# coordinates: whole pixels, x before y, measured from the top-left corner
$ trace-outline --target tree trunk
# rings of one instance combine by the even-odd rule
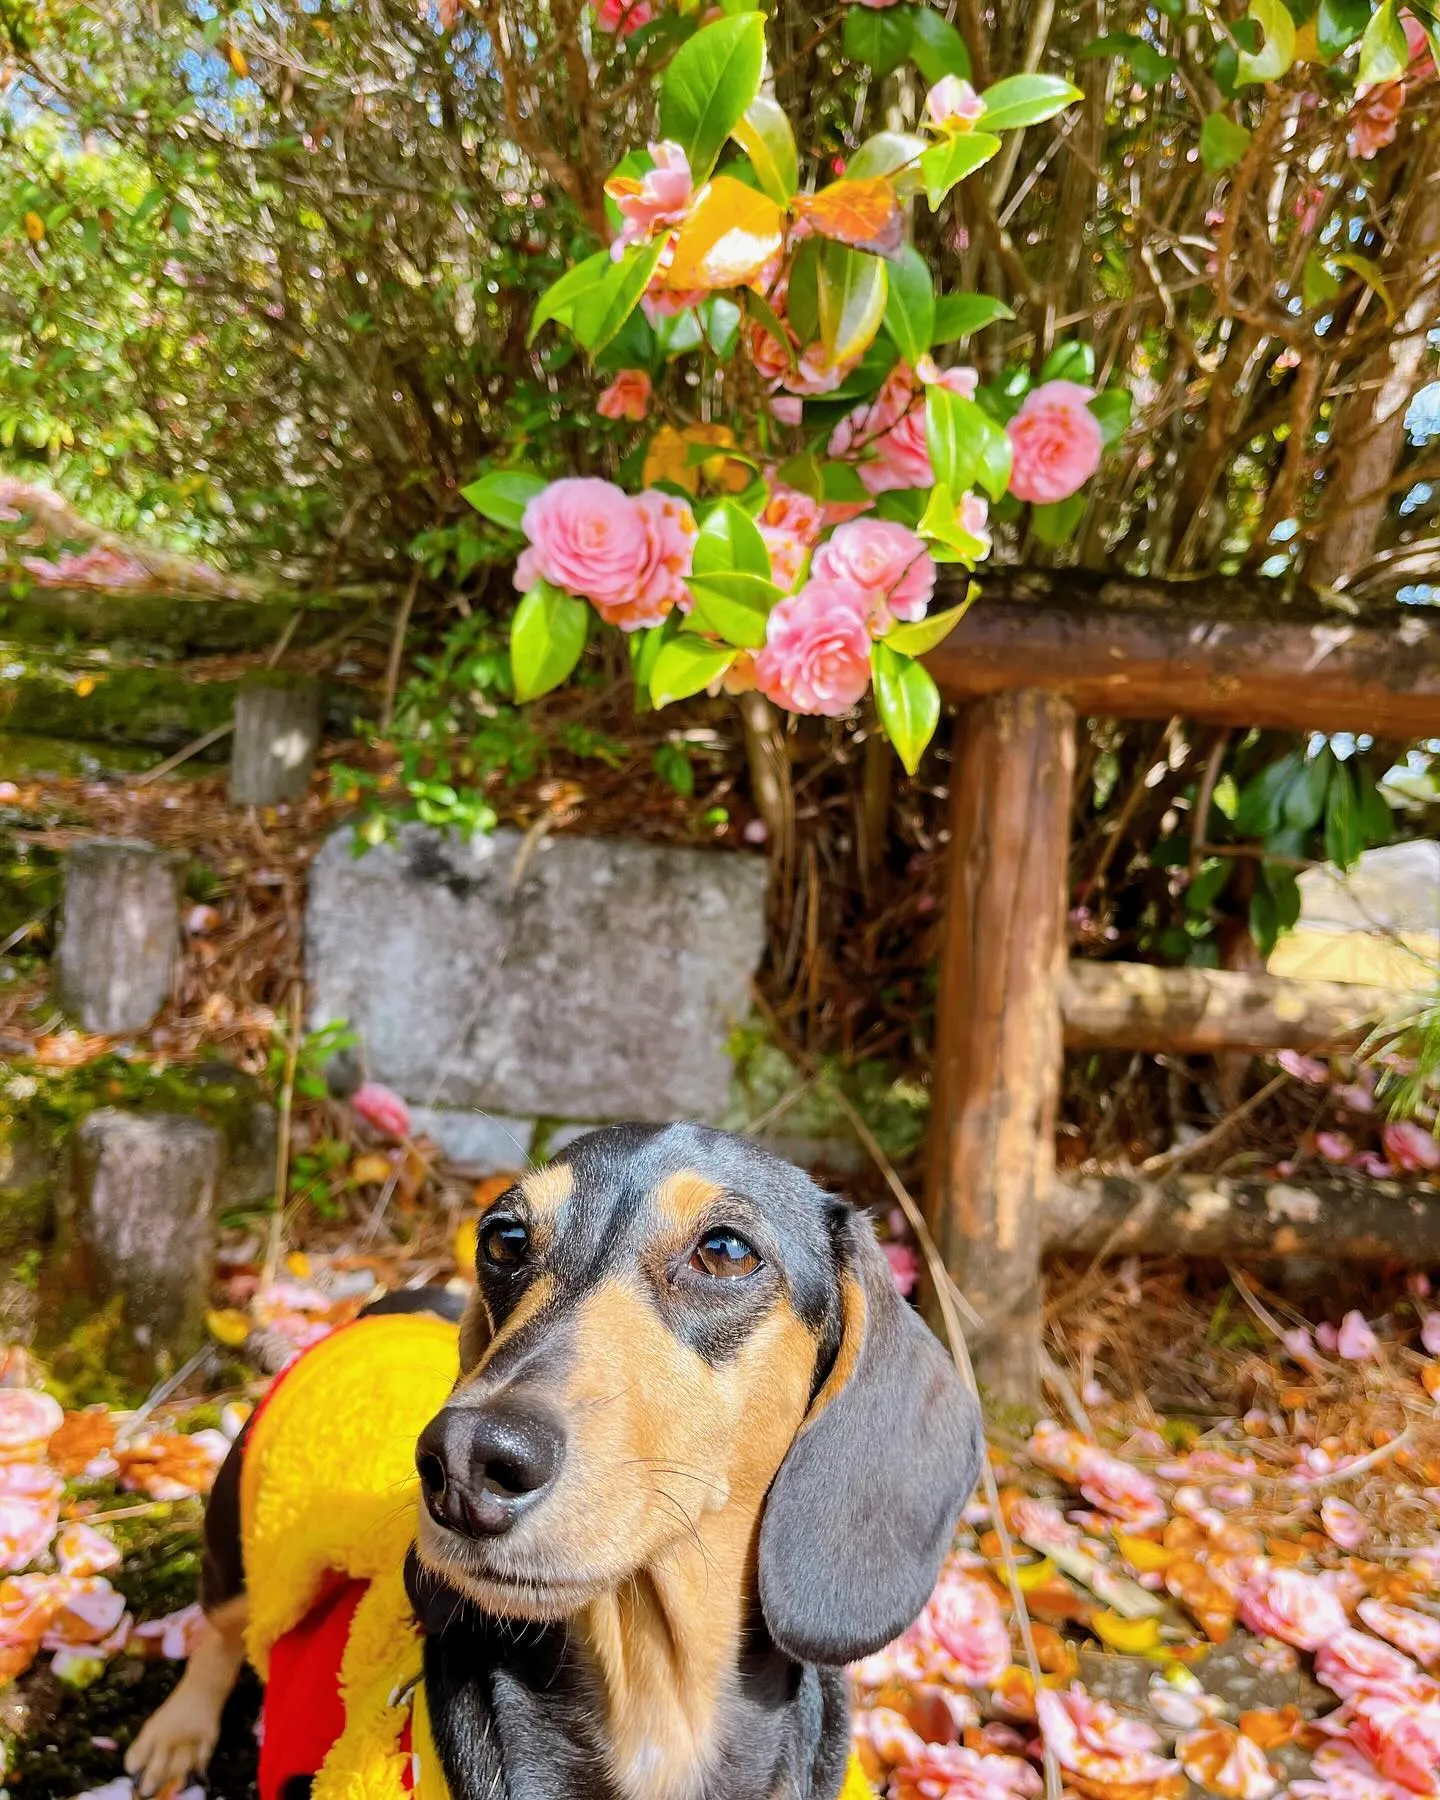
[[[1288,1181],[1277,1178],[1242,1180],[1198,1174],[1176,1174],[1153,1181],[1122,1175],[1071,1177],[1054,1189],[1045,1207],[1043,1237],[1047,1252],[1088,1257],[1139,1254],[1203,1257],[1273,1257],[1320,1256],[1332,1267],[1348,1261],[1397,1261],[1419,1266],[1440,1260],[1440,1194],[1397,1182],[1365,1180],[1319,1171]]]
[[[170,1373],[203,1344],[205,1314],[215,1246],[215,1206],[222,1154],[221,1132],[191,1115],[133,1114],[106,1107],[90,1114],[74,1133],[70,1181],[61,1197],[56,1263],[49,1308],[52,1328],[62,1331],[70,1319],[89,1321],[113,1308],[115,1338],[106,1352],[107,1363],[144,1384]]]
[[[1198,968],[1161,968],[1148,965],[1075,959],[1067,967],[1061,993],[1065,1047],[1080,1050],[1133,1050],[1193,1055],[1353,1046],[1378,1021],[1404,1005],[1408,997],[1390,989]]]
[[[985,1324],[975,1346],[977,1372],[989,1395],[999,1403],[1031,1407],[1039,1396],[1041,1206],[1053,1180],[1055,1113],[1061,1065],[1059,986],[1064,956],[1071,787],[1074,764],[1074,712],[1057,696],[1021,690],[974,702],[960,713],[950,776],[950,886],[940,981],[927,1211],[942,1256]]]
[[[150,1025],[170,995],[179,940],[178,872],[174,857],[143,841],[95,838],[75,843],[66,854],[61,935],[57,964],[57,989],[60,1006],[87,1032],[116,1036],[141,1031]]]
[[[319,743],[322,717],[320,685],[313,677],[258,670],[244,677],[237,695],[229,790],[231,805],[270,806],[302,798],[307,790]]]

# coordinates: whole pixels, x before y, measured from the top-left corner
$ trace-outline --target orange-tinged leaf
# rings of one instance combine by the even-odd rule
[[[983,1533],[978,1540],[978,1547],[980,1554],[990,1561],[995,1562],[1002,1560],[1004,1552],[1000,1534],[992,1529]]]
[[[1228,1591],[1196,1560],[1181,1557],[1165,1572],[1167,1590],[1188,1609],[1213,1644],[1226,1642],[1233,1628],[1235,1603]]]
[[[792,203],[796,216],[818,234],[857,248],[884,255],[894,255],[903,241],[903,210],[892,181],[885,176],[874,177],[838,181],[812,195],[797,195]]]
[[[502,1194],[515,1185],[519,1178],[517,1172],[503,1172],[483,1178],[474,1185],[471,1198],[473,1206],[482,1210],[487,1207]]]
[[[243,53],[233,44],[226,42],[223,46],[223,53],[232,72],[239,78],[245,78],[248,74],[248,63]]]
[[[1152,1616],[1138,1619],[1127,1619],[1107,1609],[1093,1613],[1090,1622],[1091,1628],[1107,1646],[1125,1654],[1137,1654],[1154,1649],[1160,1642],[1160,1629],[1158,1620]]]
[[[470,1271],[474,1269],[477,1245],[477,1223],[474,1219],[461,1222],[457,1229],[453,1240],[452,1251],[455,1264],[461,1270]]]
[[[1180,1555],[1200,1549],[1207,1544],[1207,1535],[1202,1527],[1191,1518],[1178,1514],[1168,1522],[1163,1531],[1163,1542],[1166,1549]]]
[[[1115,1532],[1115,1541],[1123,1557],[1137,1573],[1145,1574],[1164,1570],[1174,1558],[1175,1552],[1164,1545],[1151,1539],[1122,1532]]]
[[[1269,1750],[1297,1741],[1304,1727],[1305,1721],[1297,1706],[1290,1704],[1277,1709],[1245,1711],[1240,1714],[1238,1720],[1239,1730],[1262,1750]]]
[[[29,240],[37,245],[46,237],[46,227],[43,218],[34,211],[27,211],[24,216],[24,229]]]
[[[307,1281],[311,1279],[313,1272],[311,1260],[304,1252],[295,1251],[288,1254],[283,1261],[285,1269],[298,1280]]]
[[[1440,1362],[1430,1361],[1423,1366],[1420,1373],[1420,1379],[1428,1395],[1433,1398],[1440,1397]]]
[[[1018,1665],[1011,1665],[1003,1673],[993,1689],[994,1698],[999,1708],[1010,1716],[1033,1722],[1036,1716],[1034,1683],[1028,1669]]]
[[[784,224],[783,211],[775,201],[731,176],[715,176],[699,193],[674,241],[673,257],[664,279],[667,287],[684,291],[721,289],[746,284],[755,278],[783,244]]]
[[[1068,1681],[1077,1677],[1079,1665],[1078,1651],[1051,1625],[1038,1622],[1032,1625],[1032,1636],[1041,1670],[1048,1674],[1059,1675]]]
[[[227,1348],[236,1349],[242,1347],[250,1335],[252,1328],[252,1322],[247,1314],[236,1309],[208,1310],[205,1315],[207,1328],[214,1339]]]
[[[1307,1553],[1305,1546],[1297,1541],[1277,1538],[1266,1539],[1265,1548],[1271,1560],[1283,1566],[1297,1567],[1305,1561]]]
[[[388,1181],[394,1172],[394,1166],[388,1156],[379,1152],[368,1152],[357,1156],[351,1163],[349,1171],[350,1178],[359,1185],[381,1185]]]
[[[1214,1721],[1182,1735],[1177,1742],[1176,1751],[1185,1773],[1208,1793],[1230,1800],[1261,1800],[1274,1792],[1275,1785],[1261,1749],[1255,1742],[1226,1723]]]

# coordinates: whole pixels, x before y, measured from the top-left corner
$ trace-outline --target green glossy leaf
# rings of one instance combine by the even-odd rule
[[[937,726],[941,708],[939,692],[934,681],[922,664],[896,651],[882,638],[872,643],[872,665],[876,708],[882,727],[909,774],[914,775]]]
[[[820,340],[833,361],[842,362],[858,355],[872,343],[884,316],[888,291],[887,264],[882,258],[826,239],[819,255],[817,290]]]
[[[1199,143],[1202,165],[1211,172],[1219,172],[1239,162],[1246,152],[1251,141],[1251,132],[1222,112],[1208,114],[1202,125]]]
[[[789,332],[766,300],[752,290],[746,290],[743,297],[745,309],[749,316],[757,322],[781,348],[791,368],[796,367],[796,358]]]
[[[951,489],[943,482],[932,487],[919,518],[909,521],[901,518],[901,523],[911,523],[914,529],[931,544],[934,558],[942,562],[961,562],[972,567],[986,553],[987,545],[967,531],[961,521]],[[890,500],[895,496],[884,495],[881,503]]]
[[[1000,150],[1000,138],[987,130],[953,134],[933,146],[920,157],[920,168],[929,205],[933,212],[959,182],[991,160]]]
[[[1088,409],[1101,425],[1103,442],[1107,448],[1120,440],[1129,425],[1132,413],[1132,396],[1128,389],[1108,388],[1097,394],[1088,404]]]
[[[1247,17],[1263,34],[1263,45],[1257,54],[1241,50],[1237,60],[1237,84],[1269,83],[1277,80],[1287,72],[1295,60],[1296,44],[1296,23],[1283,0],[1251,0]]]
[[[921,183],[920,160],[930,143],[929,139],[912,134],[886,131],[876,134],[863,142],[846,166],[846,179],[859,180],[882,176],[894,178],[897,192],[915,191]]]
[[[998,132],[1023,127],[1046,121],[1083,97],[1081,90],[1062,77],[1036,73],[1007,77],[984,91],[985,112],[980,121],[986,132]]]
[[[1095,356],[1092,344],[1072,340],[1056,346],[1042,364],[1038,380],[1043,383],[1057,378],[1088,386],[1093,383],[1095,372]]]
[[[576,306],[582,297],[589,295],[614,267],[608,251],[600,251],[572,267],[542,294],[533,312],[527,336],[527,343],[532,343],[542,327],[552,320],[567,327],[572,324]]]
[[[523,703],[533,700],[557,687],[572,673],[585,647],[590,613],[590,606],[541,580],[523,596],[512,619],[510,640],[512,675],[516,699]]]
[[[1317,45],[1324,60],[1333,61],[1361,36],[1370,22],[1372,10],[1370,0],[1320,0],[1316,20]]]
[[[1305,762],[1286,787],[1280,809],[1280,822],[1282,826],[1302,832],[1313,829],[1322,816],[1333,771],[1340,767],[1327,749]]]
[[[1396,317],[1396,307],[1378,264],[1369,258],[1353,252],[1342,252],[1332,256],[1329,260],[1331,268],[1341,268],[1356,274],[1381,300],[1388,318],[1392,320]]]
[[[786,291],[786,313],[798,339],[803,344],[810,344],[820,332],[818,290],[820,255],[824,241],[816,236],[803,240],[792,259],[790,279]]]
[[[666,240],[663,236],[648,244],[632,246],[610,265],[609,272],[575,299],[571,328],[575,336],[593,355],[602,350],[624,326],[648,286],[665,248]]]
[[[693,547],[692,568],[697,575],[739,572],[769,580],[771,572],[768,550],[758,528],[748,514],[732,499],[718,501],[702,522]]]
[[[935,322],[935,299],[932,275],[928,263],[912,246],[907,246],[889,264],[888,293],[884,318],[885,329],[912,367],[931,349]]]
[[[1173,58],[1161,52],[1157,46],[1134,32],[1108,32],[1085,46],[1080,54],[1083,59],[1121,57],[1128,62],[1134,78],[1140,85],[1150,87],[1159,86],[1174,74],[1177,66]]]
[[[859,4],[847,7],[842,32],[842,43],[846,56],[853,61],[867,65],[875,76],[882,78],[897,69],[910,53],[915,29],[915,11],[910,6],[902,5],[875,11]]]
[[[1341,291],[1341,283],[1331,267],[1318,255],[1312,252],[1305,259],[1302,276],[1302,297],[1304,306],[1309,310],[1329,305]]]
[[[1389,844],[1394,837],[1394,821],[1389,807],[1366,761],[1362,758],[1355,758],[1350,765],[1355,778],[1361,829],[1367,847]]]
[[[965,339],[986,326],[999,321],[1014,319],[1014,312],[1002,302],[990,296],[970,293],[955,293],[940,297],[937,302],[932,343],[938,345]]]
[[[948,637],[969,609],[979,591],[978,586],[972,582],[968,590],[966,599],[954,607],[912,623],[896,624],[886,635],[885,642],[892,649],[913,657],[927,654]]]
[[[910,58],[926,82],[932,86],[949,74],[969,79],[971,72],[970,58],[959,32],[940,12],[923,1],[913,9],[912,39],[909,49]]]
[[[729,644],[742,648],[760,649],[766,642],[766,623],[770,611],[781,596],[777,585],[757,575],[741,573],[717,573],[709,576],[690,575],[687,582],[694,601],[691,622],[702,629],[714,632]]]
[[[838,461],[827,461],[821,464],[822,496],[825,501],[836,504],[869,503],[871,496],[852,464]]]
[[[789,119],[777,102],[761,94],[752,103],[732,134],[749,159],[762,190],[781,205],[787,204],[798,188],[798,159],[796,145]]]
[[[635,703],[642,710],[651,706],[650,683],[656,661],[663,645],[677,635],[683,622],[683,615],[673,610],[661,625],[625,635],[635,687]]]
[[[702,27],[679,50],[660,78],[660,137],[679,143],[686,152],[697,188],[709,176],[726,141],[758,97],[765,59],[764,15],[750,12]]]
[[[927,442],[936,479],[957,495],[978,484],[995,500],[1007,491],[1011,462],[1011,446],[1006,432],[976,403],[933,384],[926,391]]]
[[[1238,836],[1268,838],[1279,828],[1282,804],[1286,791],[1303,764],[1298,753],[1291,752],[1258,772],[1241,790],[1233,823]]]
[[[1337,761],[1328,788],[1325,807],[1325,848],[1327,859],[1342,871],[1352,868],[1366,848],[1359,800],[1349,765]]]
[[[1087,502],[1083,494],[1077,493],[1060,502],[1036,504],[1032,509],[1031,525],[1039,541],[1049,547],[1055,547],[1068,541],[1073,535],[1085,513]]]
[[[1395,0],[1384,0],[1366,26],[1361,39],[1358,82],[1361,86],[1383,84],[1401,79],[1407,72],[1409,61],[1408,43]]]
[[[734,661],[738,652],[733,648],[714,644],[691,633],[682,631],[662,645],[656,657],[650,683],[651,701],[658,708],[701,692],[717,680]]]
[[[544,479],[530,471],[519,469],[492,470],[461,490],[461,495],[477,512],[508,529],[519,530],[526,505],[548,485]]]

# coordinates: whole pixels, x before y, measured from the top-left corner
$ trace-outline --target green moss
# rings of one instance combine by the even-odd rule
[[[919,1082],[901,1076],[893,1064],[870,1059],[847,1067],[834,1058],[821,1063],[821,1079],[784,1108],[775,1123],[775,1132],[786,1137],[822,1139],[853,1139],[852,1127],[837,1094],[846,1096],[892,1161],[902,1164],[917,1152],[924,1141],[929,1116],[929,1093]],[[735,1065],[730,1104],[721,1125],[736,1132],[747,1131],[805,1083],[801,1073],[758,1024],[733,1032],[728,1048]]]

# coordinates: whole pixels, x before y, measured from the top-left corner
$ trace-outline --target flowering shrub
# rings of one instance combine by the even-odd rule
[[[861,144],[838,178],[812,190],[801,183],[802,146],[766,86],[765,16],[752,10],[719,18],[690,35],[659,79],[660,137],[623,158],[605,185],[612,242],[566,272],[539,300],[531,336],[552,325],[569,333],[607,377],[597,408],[607,420],[652,427],[622,464],[623,482],[576,474],[549,482],[526,468],[491,469],[465,491],[481,514],[523,536],[511,646],[515,693],[523,702],[553,690],[574,672],[595,617],[626,634],[641,700],[659,707],[702,691],[757,691],[788,712],[838,717],[873,691],[881,724],[912,773],[939,720],[939,693],[920,659],[953,629],[973,590],[954,585],[955,603],[933,611],[941,563],[969,572],[990,550],[989,510],[1032,506],[1035,533],[1053,544],[1076,527],[1083,488],[1129,417],[1128,395],[1092,387],[1093,362],[1082,345],[1061,344],[1036,375],[1011,369],[995,384],[942,357],[1008,309],[983,294],[938,293],[932,270],[910,241],[909,210],[922,198],[931,210],[1001,151],[1004,134],[1051,118],[1080,96],[1067,80],[1039,73],[1008,78],[977,94],[961,38],[939,15],[917,7],[915,61],[931,84],[919,132],[885,131]],[[698,420],[669,394],[665,373],[694,357],[724,402],[725,424]],[[602,8],[602,28],[625,36],[657,16],[650,6]]]

